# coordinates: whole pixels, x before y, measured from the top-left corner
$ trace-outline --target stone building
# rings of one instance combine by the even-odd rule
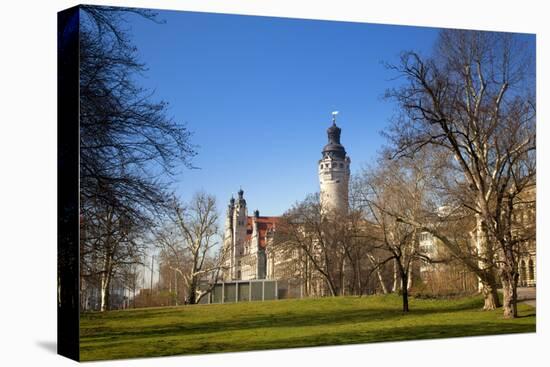
[[[420,291],[430,294],[444,295],[469,293],[475,291],[478,287],[478,280],[477,276],[458,260],[448,261],[452,258],[442,243],[431,234],[427,232],[421,232],[418,237],[419,251],[423,254],[436,261],[446,259],[448,260],[442,263],[429,263],[420,259],[418,266],[418,274],[423,284]]]
[[[534,184],[523,191],[515,201],[514,205],[516,209],[512,219],[513,226],[512,235],[523,239],[517,246],[519,256],[518,260],[519,286],[526,287],[536,286],[536,185]],[[459,264],[430,264],[422,262],[419,269],[422,280],[426,283],[440,281],[450,287],[455,285],[451,283],[461,284],[463,289],[476,288],[481,292],[482,284],[472,272],[468,270],[466,266]],[[444,250],[443,244],[426,231],[419,235],[419,250],[430,257],[436,259],[443,256]],[[473,230],[473,247],[482,252],[482,244],[486,239],[480,230]],[[477,228],[481,228],[483,224],[478,216],[475,217]],[[472,280],[476,279],[475,285]],[[496,252],[493,256],[498,256]]]
[[[518,235],[526,239],[524,243],[520,245],[519,274],[520,274],[519,283],[520,286],[536,286],[536,185],[533,185],[526,189],[519,199],[519,203],[520,209],[513,219],[516,224],[516,230]]]
[[[228,258],[225,265],[226,269],[224,276],[224,280],[244,280],[265,279],[267,271],[266,247],[271,240],[276,226],[277,217],[272,217],[260,216],[258,210],[254,211],[254,216],[248,216],[246,201],[244,198],[244,191],[239,189],[237,201],[231,197],[228,207],[225,224],[224,245],[228,252]]]

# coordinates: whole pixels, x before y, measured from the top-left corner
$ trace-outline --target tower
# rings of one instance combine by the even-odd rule
[[[336,116],[338,112],[333,112],[332,116],[332,125],[327,130],[328,142],[324,147],[322,151],[322,157],[318,164],[318,169],[320,184],[320,193],[321,207],[324,212],[347,213],[348,207],[349,178],[350,176],[350,159],[347,155],[345,149],[340,142],[341,129],[336,124]]]
[[[234,233],[233,220],[235,208],[235,199],[231,197],[228,207],[227,211],[225,224],[224,243],[224,247],[227,252],[228,256],[225,265],[228,269],[228,271],[224,271],[224,277],[227,281],[234,278],[234,272],[236,261],[236,257],[234,245]]]
[[[244,249],[247,233],[247,212],[246,201],[244,198],[244,192],[241,188],[238,192],[238,197],[236,201],[233,213],[233,252],[234,258],[232,279],[241,279],[241,268],[240,259],[244,253]]]

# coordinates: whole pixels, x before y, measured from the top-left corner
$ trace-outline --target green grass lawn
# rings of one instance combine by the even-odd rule
[[[216,305],[204,305],[113,311],[105,313],[89,313],[81,315],[81,360],[92,360],[240,351],[390,341],[529,332],[534,332],[536,328],[536,318],[535,309],[527,305],[519,305],[520,318],[512,320],[503,320],[501,310],[486,312],[480,310],[483,303],[481,297],[465,298],[454,300],[425,300],[410,298],[410,314],[401,313],[401,299],[397,296],[346,297],[296,300],[285,300]]]

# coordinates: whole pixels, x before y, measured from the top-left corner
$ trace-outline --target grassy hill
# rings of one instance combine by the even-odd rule
[[[513,320],[503,320],[501,310],[486,312],[480,310],[483,303],[480,297],[463,298],[455,300],[423,300],[411,298],[410,303],[411,311],[408,315],[401,312],[400,297],[392,295],[385,296],[349,297],[240,303],[236,304],[186,306],[142,309],[82,314],[81,319],[81,360],[92,360],[208,353],[359,343],[528,332],[534,332],[536,320],[535,309],[527,305],[520,305],[520,318]]]

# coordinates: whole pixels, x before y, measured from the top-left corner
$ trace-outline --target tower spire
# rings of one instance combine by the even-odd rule
[[[336,126],[336,117],[339,113],[339,111],[333,111],[332,114],[332,120],[333,126]]]

